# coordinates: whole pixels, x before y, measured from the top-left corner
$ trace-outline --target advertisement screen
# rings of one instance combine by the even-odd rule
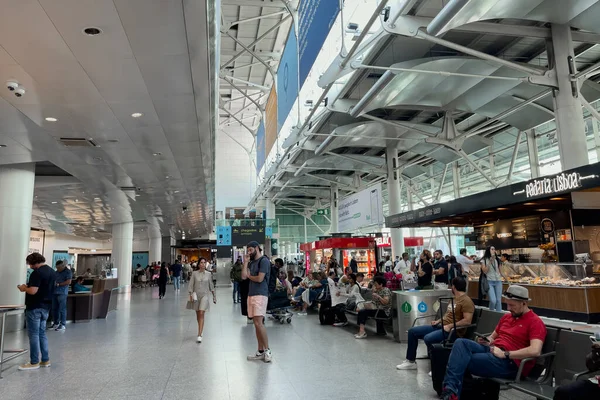
[[[339,232],[351,232],[362,227],[373,225],[379,225],[383,223],[382,199],[381,195],[382,191],[382,185],[380,183],[345,198],[340,201],[338,210],[339,228]]]

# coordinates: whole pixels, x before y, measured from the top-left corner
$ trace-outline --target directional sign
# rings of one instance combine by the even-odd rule
[[[330,209],[328,208],[324,209],[317,209],[317,215],[330,215]]]
[[[217,229],[217,246],[230,246],[232,245],[231,238],[232,238],[231,231],[231,227],[229,226],[218,226]]]

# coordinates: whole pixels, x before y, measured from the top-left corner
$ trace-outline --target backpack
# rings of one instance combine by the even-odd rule
[[[450,266],[448,273],[449,280],[449,284],[451,284],[452,280],[456,277],[463,277],[464,274],[463,271],[462,265],[458,263],[455,263]]]
[[[268,257],[264,256],[269,262],[270,264],[270,271],[268,283],[268,288],[269,294],[272,294],[276,289],[277,280],[278,276],[279,269],[272,263],[270,261]]]

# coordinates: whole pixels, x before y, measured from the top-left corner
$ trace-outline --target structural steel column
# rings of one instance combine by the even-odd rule
[[[330,233],[339,233],[339,218],[338,211],[339,195],[338,186],[334,184],[331,185],[330,209],[330,221],[331,219]]]
[[[534,129],[532,129],[528,131],[527,130],[526,135],[528,152],[531,175],[532,180],[540,176],[540,170],[538,152]]]
[[[457,199],[461,197],[460,186],[460,173],[458,165],[458,162],[454,162],[452,165],[453,182],[454,198]]]
[[[388,145],[386,149],[387,169],[388,176],[387,181],[388,199],[389,215],[393,215],[401,213],[401,188],[398,168],[398,148],[392,145]],[[391,228],[390,230],[392,250],[392,259],[394,260],[396,256],[401,256],[404,251],[404,244],[402,230],[401,228]]]
[[[579,89],[576,81],[571,82],[571,74],[577,74],[570,26],[566,24],[552,24],[552,43],[554,55],[554,64],[558,82],[558,89],[553,92],[553,100],[557,131],[557,136],[562,169],[566,170],[589,164],[587,149],[585,129],[581,102],[579,98]]]

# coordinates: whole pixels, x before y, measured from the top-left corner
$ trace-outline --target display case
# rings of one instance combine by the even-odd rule
[[[500,268],[501,273],[504,281],[508,283],[570,287],[600,287],[600,279],[593,277],[593,264],[589,263],[562,263],[503,263]],[[470,273],[469,280],[478,280],[481,268],[481,264],[474,264],[470,266]]]
[[[592,323],[600,322],[600,278],[593,276],[593,263],[506,263],[501,266],[501,272],[504,277],[503,292],[507,289],[510,284],[518,284],[528,288],[531,300],[529,304],[538,315]],[[470,266],[471,271],[469,276],[468,295],[474,299],[479,299],[479,279],[481,264],[474,264]],[[481,304],[485,306],[486,302],[484,298]]]

